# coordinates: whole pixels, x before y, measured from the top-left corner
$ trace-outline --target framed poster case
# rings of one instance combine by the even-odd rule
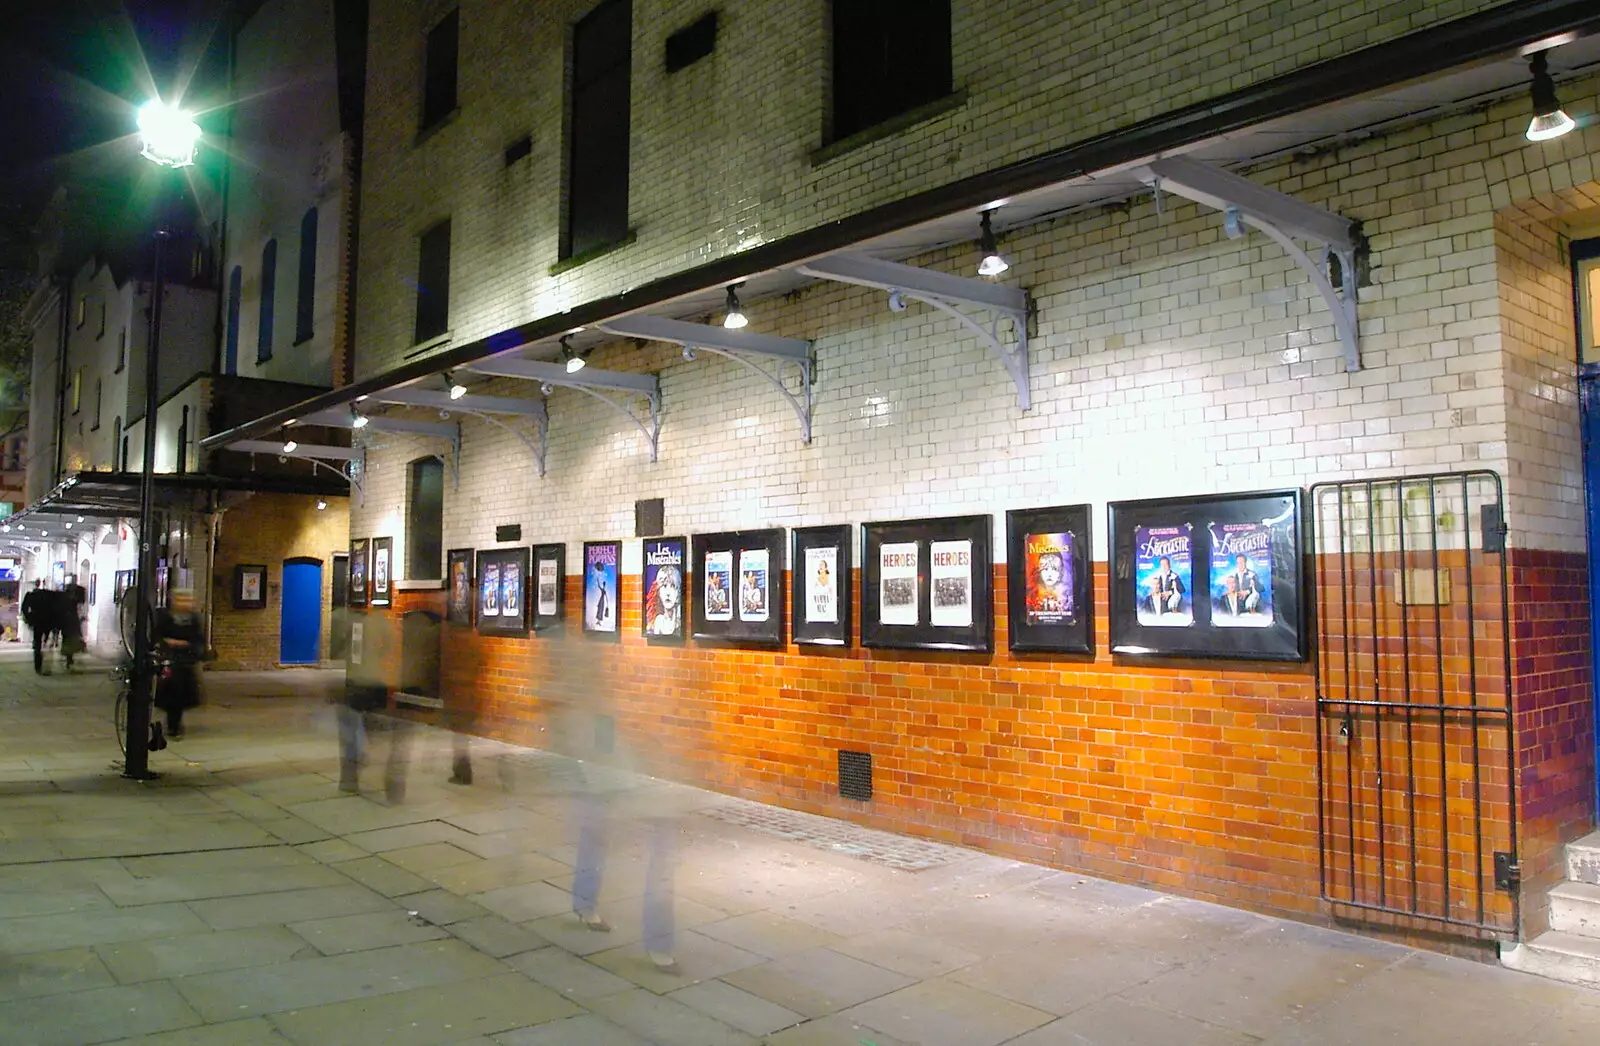
[[[452,549],[447,552],[446,569],[447,595],[446,620],[451,624],[470,627],[473,622],[475,553],[472,548]]]
[[[534,545],[531,581],[533,588],[530,598],[533,627],[537,632],[562,625],[565,615],[565,545],[561,543]]]
[[[685,584],[686,540],[681,537],[645,538],[642,544],[642,576],[640,614],[642,634],[652,641],[681,642],[685,634],[684,607]]]
[[[117,570],[114,576],[114,589],[113,600],[116,605],[122,605],[125,594],[134,587],[136,580],[136,574],[134,570]]]
[[[795,644],[850,646],[852,633],[852,528],[848,525],[799,528],[793,529],[791,631]]]
[[[1301,491],[1289,490],[1112,503],[1108,507],[1111,560],[1110,597],[1112,650],[1123,655],[1270,661],[1303,661],[1307,658],[1306,589],[1302,576],[1304,511]]]
[[[1089,506],[1085,504],[1009,511],[1007,515],[1007,545],[1008,645],[1012,651],[1094,654],[1092,559]]]
[[[371,571],[371,587],[370,606],[390,606],[392,601],[391,587],[392,561],[392,538],[386,537],[372,538]]]
[[[993,652],[992,563],[992,516],[982,515],[862,524],[862,608],[861,639],[863,647]]]
[[[367,606],[369,599],[370,569],[370,543],[367,538],[351,540],[348,604],[352,606]]]
[[[619,593],[621,546],[620,541],[591,541],[584,544],[583,601],[583,632],[620,641],[619,615]]]
[[[477,628],[481,635],[526,635],[528,628],[528,616],[526,595],[529,560],[529,548],[482,550],[477,551],[476,602]]]
[[[234,567],[233,596],[233,608],[238,609],[264,609],[266,605],[267,566],[258,564],[241,564]]]
[[[695,639],[735,643],[778,644],[783,643],[784,575],[787,538],[783,528],[766,529],[693,535],[693,575],[698,588],[692,604]]]

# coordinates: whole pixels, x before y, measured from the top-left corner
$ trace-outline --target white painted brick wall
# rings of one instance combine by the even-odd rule
[[[1015,266],[1005,279],[1030,289],[1038,304],[1030,413],[1022,414],[1005,370],[955,321],[920,305],[892,315],[881,293],[827,284],[750,308],[752,329],[815,340],[815,440],[805,446],[789,408],[757,376],[709,354],[692,363],[659,346],[609,345],[590,360],[597,367],[660,372],[664,413],[659,462],[652,464],[638,431],[582,393],[558,389],[550,400],[549,476],[540,479],[529,454],[508,434],[466,418],[459,488],[447,484],[445,547],[491,545],[496,524],[522,522],[526,541],[565,541],[575,571],[581,540],[630,536],[634,499],[664,496],[669,534],[765,524],[791,526],[1093,502],[1097,556],[1105,556],[1103,504],[1110,500],[1287,486],[1374,475],[1490,468],[1507,477],[1514,544],[1563,549],[1582,547],[1581,490],[1570,346],[1528,358],[1506,345],[1495,210],[1526,198],[1531,173],[1600,156],[1600,131],[1592,128],[1550,147],[1522,140],[1523,103],[1517,99],[1490,109],[1398,130],[1320,157],[1277,163],[1250,176],[1361,220],[1372,245],[1372,285],[1360,291],[1365,370],[1349,375],[1326,308],[1285,253],[1258,234],[1230,242],[1216,213],[1169,201],[1163,218],[1145,198],[1125,213],[1097,209],[1014,231],[1002,243]],[[404,290],[416,231],[456,201],[454,325],[459,338],[489,333],[609,288],[605,267],[553,282],[541,275],[554,256],[554,225],[508,233],[502,199],[467,177],[446,187],[421,162],[449,167],[442,149],[399,150],[375,132],[367,162],[384,172],[363,238],[361,374],[392,366],[398,350],[386,321],[409,330],[411,311]],[[365,505],[351,507],[353,535],[404,537],[405,462],[432,449],[426,442],[385,435],[371,457]],[[759,211],[804,223],[878,201],[873,187],[859,184],[833,201],[762,199]],[[638,283],[701,257],[666,256],[642,240],[614,257],[622,282]],[[491,178],[527,179],[518,201],[554,190],[554,139],[536,131],[535,164]],[[970,272],[977,261],[972,245],[914,261],[947,271]],[[1562,87],[1574,112],[1594,112],[1596,80]],[[467,73],[459,135],[501,141],[467,117],[476,91]],[[677,218],[679,240],[706,235],[698,215]],[[537,396],[531,385],[499,382],[484,392]],[[765,186],[761,162],[751,160],[750,185]],[[954,138],[964,151],[981,148],[982,136]],[[472,6],[463,11],[464,40],[474,35]],[[469,230],[498,229],[490,247]]]

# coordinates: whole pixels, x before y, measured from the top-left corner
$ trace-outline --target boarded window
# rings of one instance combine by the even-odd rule
[[[424,232],[420,238],[414,337],[415,343],[423,343],[448,332],[450,279],[451,221],[446,219]]]
[[[832,6],[833,85],[833,140],[841,139],[946,96],[952,89],[950,0],[876,0],[870,4],[852,0],[835,0]]]
[[[578,23],[574,30],[571,102],[568,210],[563,257],[578,256],[623,239],[628,229],[631,27],[631,0],[605,0]]]

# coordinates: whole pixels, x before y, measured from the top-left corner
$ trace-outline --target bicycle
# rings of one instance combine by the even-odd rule
[[[111,670],[110,675],[117,684],[117,692],[113,712],[113,724],[118,745],[125,758],[127,753],[127,709],[131,699],[133,682],[132,661],[130,657],[121,662]],[[152,714],[148,743],[148,751],[160,751],[168,746],[159,720]],[[154,685],[169,668],[170,660],[152,656],[152,694]]]

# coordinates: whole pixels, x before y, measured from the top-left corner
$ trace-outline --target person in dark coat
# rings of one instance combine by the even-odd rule
[[[167,716],[167,736],[174,739],[183,738],[183,712],[200,704],[199,675],[198,665],[204,642],[198,616],[195,612],[193,593],[185,589],[173,591],[170,607],[158,613],[155,635],[159,648],[170,663],[158,674],[155,691],[155,703]]]
[[[44,665],[43,648],[52,616],[53,593],[44,588],[44,580],[37,580],[33,589],[26,593],[22,600],[20,609],[21,617],[32,633],[32,643],[35,671],[39,674],[48,674]]]
[[[71,672],[74,658],[86,649],[83,633],[83,609],[87,603],[87,591],[77,581],[75,577],[69,576],[67,582],[57,595],[55,608],[56,628],[60,635],[60,648],[67,670]]]

